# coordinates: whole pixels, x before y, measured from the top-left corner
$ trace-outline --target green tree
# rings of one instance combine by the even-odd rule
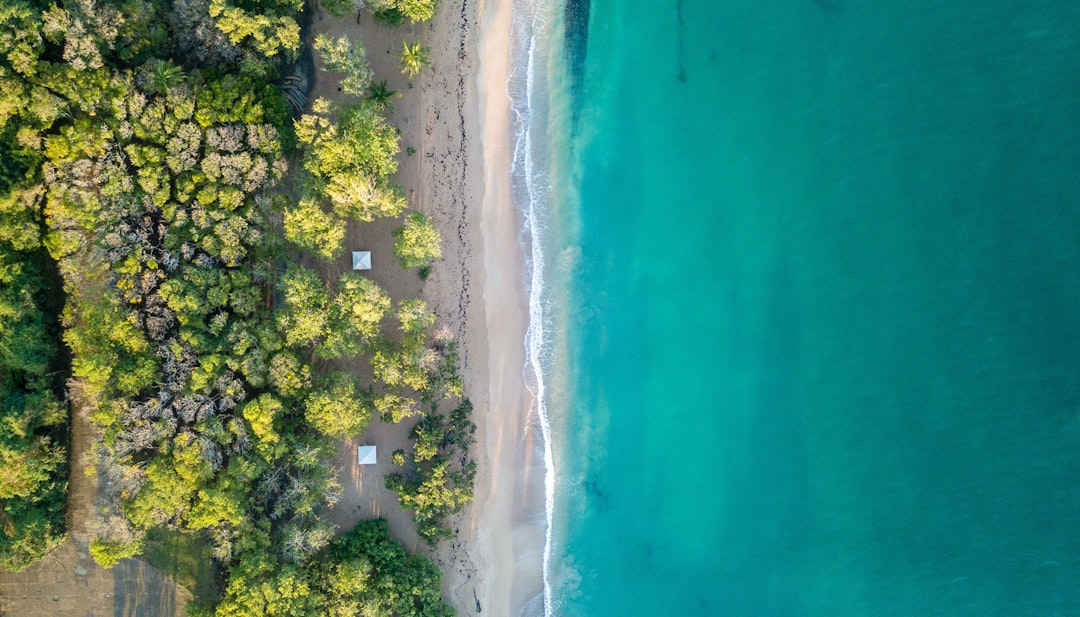
[[[297,245],[310,251],[318,257],[326,261],[331,261],[340,256],[346,231],[346,222],[332,213],[327,213],[320,205],[318,201],[309,197],[303,197],[295,208],[291,207],[285,209],[283,215],[284,228],[286,238]]]
[[[323,614],[322,609],[326,602],[325,598],[314,585],[310,575],[302,566],[279,566],[262,556],[262,563],[257,566],[248,565],[242,566],[232,573],[224,597],[214,613],[218,617],[315,617]],[[252,555],[249,560],[258,559]]]
[[[328,333],[331,323],[331,299],[322,281],[317,272],[295,265],[287,271],[281,280],[285,298],[285,309],[279,316],[279,322],[284,332],[287,344],[294,346],[313,345],[322,341]]]
[[[185,81],[186,76],[183,70],[168,60],[160,60],[155,60],[149,64],[150,70],[151,85],[156,92],[164,94],[171,88]]]
[[[433,261],[441,257],[441,240],[439,231],[435,226],[430,218],[419,212],[412,212],[407,216],[403,226],[394,230],[394,254],[402,268],[409,268],[429,266]]]
[[[348,438],[357,435],[365,429],[371,417],[371,408],[369,403],[361,399],[355,377],[343,372],[332,372],[305,400],[305,417],[310,424],[322,434],[334,439]]]
[[[357,11],[362,9],[365,3],[364,0],[321,0],[320,5],[336,17],[342,17],[352,11]]]
[[[407,204],[400,193],[388,185],[388,179],[397,169],[396,157],[399,147],[397,133],[373,105],[367,102],[344,108],[336,125],[330,121],[331,106],[325,99],[318,99],[313,105],[313,113],[302,116],[295,124],[296,135],[304,150],[304,167],[311,177],[310,188],[318,196],[328,198],[337,216],[367,222],[382,217],[398,216]]]
[[[405,40],[403,40],[403,50],[399,55],[401,63],[401,72],[408,75],[410,79],[430,65],[430,52],[429,48],[425,47],[418,41],[411,45]]]
[[[300,26],[291,16],[281,16],[272,11],[265,13],[251,13],[230,4],[225,0],[210,0],[209,15],[214,18],[216,27],[226,35],[233,44],[248,42],[253,48],[266,57],[273,57],[281,53],[290,59],[294,59],[300,47]]]
[[[334,617],[360,615],[393,615],[421,617],[451,617],[454,611],[441,600],[441,572],[430,559],[420,555],[410,555],[390,536],[387,524],[383,518],[359,522],[352,530],[330,543],[322,559],[315,565],[328,602],[328,614]]]
[[[381,323],[390,310],[391,302],[387,294],[371,279],[349,272],[339,278],[333,309],[333,323],[324,342],[316,351],[317,355],[326,358],[334,358],[359,354],[368,349],[379,335]]]
[[[270,363],[269,370],[270,381],[276,391],[281,395],[287,397],[296,396],[310,386],[310,368],[303,364],[294,356],[286,351],[274,356]]]
[[[366,87],[371,81],[373,75],[367,60],[363,47],[356,45],[351,45],[347,37],[341,37],[333,39],[321,33],[314,38],[313,48],[319,53],[324,65],[324,70],[340,73],[342,77],[340,82],[341,88],[345,93],[357,96],[363,96]]]
[[[242,413],[255,438],[255,448],[265,460],[273,460],[282,455],[285,446],[281,437],[279,425],[279,419],[283,414],[283,404],[270,394],[264,394],[244,405]]]
[[[92,539],[89,543],[89,551],[92,558],[101,566],[106,569],[110,568],[123,559],[127,558],[131,558],[142,552],[143,546],[143,542],[113,542],[97,539]]]
[[[396,109],[393,99],[402,98],[402,93],[389,88],[387,79],[384,79],[378,82],[373,82],[368,85],[367,89],[368,99],[374,105],[381,109],[387,110],[391,114],[395,113]]]
[[[434,15],[438,4],[438,0],[374,0],[371,4],[372,11],[376,13],[393,12],[398,14],[415,22],[422,22],[430,20]]]

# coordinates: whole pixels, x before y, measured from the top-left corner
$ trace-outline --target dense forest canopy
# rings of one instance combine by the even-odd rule
[[[99,480],[91,553],[105,567],[143,552],[151,530],[168,528],[209,544],[226,580],[223,599],[206,599],[191,612],[222,615],[449,615],[439,596],[440,574],[428,560],[407,555],[379,522],[365,523],[340,538],[322,515],[342,491],[331,461],[334,440],[362,433],[371,418],[415,424],[413,454],[394,456],[402,470],[386,480],[430,540],[448,534],[441,521],[469,501],[474,470],[466,455],[473,429],[457,375],[455,345],[422,300],[393,300],[373,280],[349,273],[334,280],[295,263],[299,254],[330,261],[341,254],[345,222],[400,217],[409,209],[402,190],[389,182],[397,167],[398,134],[383,116],[390,94],[360,99],[374,87],[362,47],[318,38],[315,47],[358,100],[344,105],[317,100],[296,118],[295,72],[301,72],[301,1],[71,0],[66,2],[0,1],[0,566],[24,568],[64,539],[66,379],[74,402],[88,410],[100,433],[89,469]],[[424,215],[413,212],[396,236],[395,252],[404,268],[424,267],[440,256],[438,232]],[[393,0],[370,7],[385,22],[431,19],[435,2]],[[374,380],[367,384],[330,364],[342,358],[370,362]],[[455,410],[447,415],[439,407],[448,400]]]

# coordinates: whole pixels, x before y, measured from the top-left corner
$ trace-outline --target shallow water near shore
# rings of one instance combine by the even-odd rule
[[[530,221],[534,244],[534,364],[541,366],[553,468],[547,611],[563,617],[614,615],[1067,615],[1080,613],[1080,167],[1080,5],[1068,2],[825,1],[592,0],[585,26],[539,39],[558,50],[539,64],[532,94],[534,167],[518,167],[517,203],[537,207]],[[564,5],[543,6],[545,24],[566,29]],[[569,79],[569,58],[582,58],[580,80]]]

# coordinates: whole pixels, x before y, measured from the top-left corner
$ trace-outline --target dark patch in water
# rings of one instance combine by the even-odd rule
[[[676,7],[679,28],[678,33],[679,50],[678,53],[678,78],[681,83],[686,83],[688,79],[683,63],[684,54],[685,22],[683,14],[683,0],[677,0]]]
[[[591,0],[566,0],[565,11],[567,50],[571,84],[571,95],[576,99],[580,97],[584,73],[587,51],[589,20]]]
[[[829,14],[839,13],[843,8],[843,0],[813,0],[814,4],[823,12]]]
[[[595,479],[586,480],[585,486],[589,494],[597,498],[603,502],[608,502],[608,497],[607,493],[603,488],[601,484]]]

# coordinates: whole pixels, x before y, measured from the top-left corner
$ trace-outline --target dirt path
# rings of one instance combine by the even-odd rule
[[[95,480],[84,473],[83,469],[94,429],[83,405],[73,404],[71,432],[71,464],[67,516],[69,539],[38,563],[19,574],[0,571],[0,617],[170,617],[182,615],[190,594],[143,561],[132,559],[123,560],[110,570],[103,569],[95,563],[88,553],[88,529],[96,486]],[[79,398],[73,390],[72,400]]]

